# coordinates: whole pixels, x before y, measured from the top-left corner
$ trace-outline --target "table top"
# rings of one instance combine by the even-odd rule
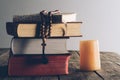
[[[72,53],[71,56],[70,60],[69,61],[69,74],[67,75],[60,75],[60,80],[120,80],[120,55],[117,54],[113,52],[100,52],[101,64],[101,70],[95,71],[89,71],[91,72],[85,71],[80,71],[79,66],[79,60],[80,62],[79,56],[80,56],[78,51],[69,51]],[[57,76],[36,76],[32,77],[34,76],[20,77],[9,77],[7,73],[7,65],[9,54],[8,56],[9,49],[0,49],[0,80],[9,80],[7,79],[15,80],[58,80]]]
[[[96,71],[86,72],[80,71],[79,66],[79,56],[76,55],[80,53],[76,51],[77,52],[72,52],[75,54],[72,54],[70,63],[68,64],[70,65],[69,68],[70,68],[69,70],[70,74],[69,75],[73,76],[75,80],[79,80],[77,79],[82,80],[120,80],[120,55],[117,54],[113,52],[102,52],[100,53],[101,63],[101,70]],[[70,70],[73,69],[75,70]],[[72,80],[74,79],[69,79]],[[74,59],[75,58],[77,59]],[[75,60],[72,60],[73,59]]]

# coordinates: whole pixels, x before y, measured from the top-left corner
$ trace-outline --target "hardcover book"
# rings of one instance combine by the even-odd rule
[[[35,76],[50,75],[59,75],[68,74],[68,61],[70,57],[70,54],[66,54],[64,55],[50,55],[46,56],[48,60],[48,63],[46,64],[42,64],[41,62],[41,58],[40,54],[39,56],[31,55],[33,56],[13,56],[9,58],[8,67],[8,72],[9,76]]]
[[[13,55],[20,55],[31,54],[35,54],[33,55],[38,54],[42,54],[42,39],[36,38],[37,39],[33,38],[35,39],[31,38],[26,39],[24,38],[13,38],[11,42],[11,48]],[[68,52],[66,46],[66,44],[67,38],[64,38],[60,39],[47,39],[46,42],[45,50],[45,54],[67,54]]]
[[[6,29],[8,34],[13,36],[24,37],[36,37],[36,34],[40,36],[37,37],[41,37],[40,31],[41,31],[40,27],[41,28],[40,24],[42,23],[19,23],[9,22],[7,23],[6,24]],[[81,23],[83,22],[69,22],[65,23],[52,23],[51,26],[50,31],[50,35],[48,36],[53,37],[64,37],[69,36],[67,37],[76,36],[81,36]]]
[[[53,14],[52,17],[52,23],[58,23],[65,22],[63,23],[67,22],[71,22],[72,21],[73,22],[74,21],[75,23],[76,19],[76,13],[56,13],[58,14]],[[13,22],[21,22],[19,23],[24,22],[29,22],[27,23],[34,22],[41,22],[41,18],[40,14],[31,14],[29,15],[14,15],[13,18]]]
[[[76,20],[76,13],[60,13],[58,14],[53,14],[52,17],[52,23],[62,23],[71,22],[75,22]]]

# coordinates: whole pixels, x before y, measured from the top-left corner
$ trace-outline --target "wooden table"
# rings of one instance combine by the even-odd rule
[[[88,72],[86,72],[80,71],[79,66],[79,55],[78,51],[71,51],[72,54],[70,59],[69,62],[69,74],[67,75],[60,75],[60,80],[120,80],[120,55],[117,54],[112,52],[101,52],[100,57],[101,55],[101,63],[102,69],[98,71]],[[0,80],[58,80],[57,76],[35,76],[19,77],[9,77],[7,73],[7,64],[9,55],[8,54],[8,49],[0,49]]]

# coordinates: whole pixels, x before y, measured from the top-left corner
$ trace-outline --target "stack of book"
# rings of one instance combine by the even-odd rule
[[[69,37],[77,36],[81,36],[80,30],[81,24],[81,22],[76,22],[76,14],[74,13],[63,13],[59,14],[56,14],[52,16],[52,21],[50,30],[50,34],[46,41],[45,51],[45,55],[48,61],[48,63],[44,64],[42,61],[43,58],[42,57],[43,53],[42,44],[43,43],[41,37],[42,36],[40,32],[41,29],[38,29],[38,26],[40,26],[41,22],[39,17],[31,16],[32,15],[18,16],[14,16],[13,18],[13,22],[7,22],[6,24],[6,28],[8,35],[10,35],[14,36],[11,41],[10,52],[10,54],[8,66],[8,74],[11,76],[30,76],[51,75],[55,75],[68,74],[68,62],[70,57],[70,53],[67,51],[66,46],[66,42]],[[37,35],[36,37],[36,33],[37,31]]]

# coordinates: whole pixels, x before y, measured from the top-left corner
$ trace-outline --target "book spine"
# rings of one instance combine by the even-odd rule
[[[62,23],[62,15],[52,15],[52,23]]]
[[[6,25],[6,30],[8,35],[11,35],[17,37],[18,36],[17,32],[18,24],[16,23],[7,22]]]
[[[29,15],[14,15],[13,18],[13,22],[26,22],[28,23],[31,22],[29,23],[34,22],[41,22],[41,18],[39,14],[33,14]]]
[[[24,23],[38,22],[41,22],[41,18],[39,14],[35,14],[33,15],[17,15],[13,16],[13,22]],[[52,18],[52,22],[54,23],[58,23],[62,22],[62,15],[53,15]]]

